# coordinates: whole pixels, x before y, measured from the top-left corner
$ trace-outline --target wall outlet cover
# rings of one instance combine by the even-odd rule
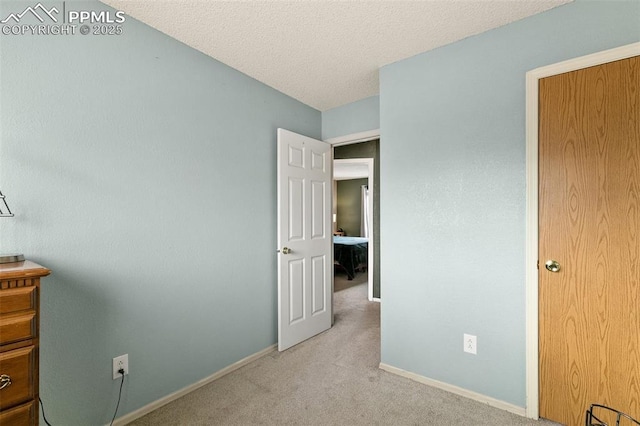
[[[113,358],[112,369],[113,378],[114,380],[118,379],[122,377],[119,371],[121,368],[125,371],[124,375],[128,375],[129,371],[128,360],[128,353],[120,356]]]
[[[464,346],[463,347],[464,352],[465,352],[476,355],[477,353],[477,336],[468,334],[464,334],[463,337]]]

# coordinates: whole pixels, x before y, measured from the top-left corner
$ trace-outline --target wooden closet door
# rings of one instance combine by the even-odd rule
[[[583,425],[585,412],[591,403],[610,405],[640,419],[640,76],[640,56],[541,79],[539,87],[539,341],[540,416],[568,425]],[[556,260],[560,266],[560,271],[550,272],[544,267],[547,260]]]

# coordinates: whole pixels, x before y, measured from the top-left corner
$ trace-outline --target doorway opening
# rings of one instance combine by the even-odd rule
[[[367,296],[370,301],[374,299],[374,279],[375,275],[374,238],[376,234],[374,226],[374,204],[376,203],[374,179],[374,158],[355,158],[351,159],[334,159],[333,192],[333,204],[332,208],[334,244],[334,291],[363,282],[368,282]]]
[[[333,220],[335,272],[334,277],[334,290],[350,286],[358,282],[367,282],[367,297],[369,301],[380,301],[381,292],[379,268],[379,144],[379,137],[375,135],[366,139],[344,140],[340,143],[333,143],[334,149],[333,199],[332,214]]]

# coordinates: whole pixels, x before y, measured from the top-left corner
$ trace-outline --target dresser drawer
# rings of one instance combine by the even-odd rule
[[[0,414],[0,425],[21,426],[29,426],[37,424],[36,419],[36,404],[35,400],[30,402],[2,412]]]
[[[0,344],[2,345],[36,337],[37,327],[36,315],[35,312],[29,312],[24,314],[17,314],[0,316]]]
[[[0,375],[10,377],[11,384],[0,390],[0,409],[5,409],[30,400],[34,398],[35,392],[34,370],[36,358],[36,349],[33,345],[25,348],[17,349],[8,352],[0,353]]]
[[[26,287],[4,290],[0,292],[0,315],[5,314],[9,314],[27,310],[36,310],[36,287],[32,286],[30,287]]]

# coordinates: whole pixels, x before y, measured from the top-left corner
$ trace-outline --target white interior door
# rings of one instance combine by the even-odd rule
[[[331,327],[332,312],[331,299],[332,293],[333,261],[331,219],[332,165],[331,148],[329,144],[282,129],[277,129],[277,142],[278,268],[278,349],[282,351]]]

